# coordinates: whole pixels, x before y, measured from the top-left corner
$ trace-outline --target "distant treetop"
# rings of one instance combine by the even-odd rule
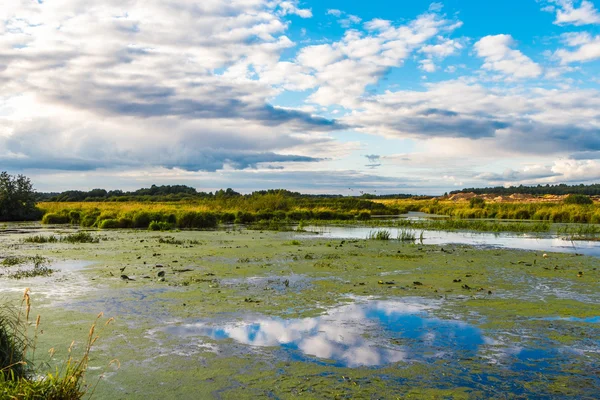
[[[565,195],[569,194],[596,195],[600,195],[600,184],[581,185],[570,185],[562,184],[552,185],[546,184],[548,185],[527,186],[519,185],[521,186],[501,187],[479,188],[466,188],[461,190],[450,192],[450,195],[461,193],[489,194],[504,195],[518,194],[541,195]]]

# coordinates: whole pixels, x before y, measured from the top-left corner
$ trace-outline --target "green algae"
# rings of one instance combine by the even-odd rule
[[[431,312],[441,318],[458,318],[479,327],[506,346],[534,344],[542,338],[558,346],[597,346],[598,327],[587,324],[542,319],[557,317],[598,317],[600,262],[596,258],[554,253],[546,258],[535,252],[476,248],[456,245],[432,246],[385,241],[314,239],[290,233],[248,231],[178,232],[115,231],[99,236],[99,243],[22,243],[23,234],[3,235],[2,250],[12,256],[27,257],[37,253],[52,260],[90,260],[93,264],[79,272],[95,290],[43,307],[43,318],[50,321],[40,342],[40,347],[68,348],[70,341],[86,334],[89,321],[100,311],[112,311],[117,322],[101,344],[103,359],[99,353],[91,360],[101,369],[113,358],[120,359],[121,370],[107,374],[95,393],[100,398],[193,398],[255,398],[268,396],[278,398],[451,398],[462,399],[494,397],[509,393],[571,395],[586,394],[597,381],[586,376],[585,367],[598,360],[597,352],[574,358],[584,366],[577,371],[583,383],[575,388],[562,375],[529,383],[510,370],[498,372],[494,365],[481,360],[462,360],[457,365],[444,362],[430,364],[402,363],[376,368],[345,368],[326,363],[280,362],[269,348],[258,352],[243,350],[243,346],[206,339],[196,346],[156,331],[156,327],[175,321],[248,313],[294,318],[318,316],[326,310],[356,297],[399,298],[408,296],[443,301],[443,306]],[[302,276],[302,281],[281,285],[291,274]],[[226,353],[216,353],[206,344],[228,349]],[[164,282],[157,274],[164,271]],[[123,273],[133,280],[122,280]]]

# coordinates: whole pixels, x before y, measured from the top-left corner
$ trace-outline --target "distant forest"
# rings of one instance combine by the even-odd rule
[[[489,194],[504,195],[518,194],[541,195],[563,195],[572,194],[595,195],[600,195],[600,184],[582,185],[584,184],[576,185],[557,184],[559,185],[518,186],[485,188],[467,188],[457,191],[451,191],[449,195],[461,193]]]
[[[148,201],[152,202],[169,201],[179,201],[199,199],[211,199],[259,196],[269,194],[277,194],[292,198],[342,198],[347,196],[326,194],[312,195],[303,194],[282,189],[256,191],[248,195],[243,195],[230,188],[224,190],[222,189],[215,192],[209,192],[197,191],[195,188],[183,185],[165,185],[159,186],[153,185],[149,188],[144,188],[134,191],[130,191],[95,189],[88,191],[71,190],[60,193],[36,193],[38,201],[65,202],[96,202],[113,201],[117,202],[136,201]],[[407,194],[381,195],[365,194],[358,198],[364,199],[389,198],[413,198],[414,196]]]

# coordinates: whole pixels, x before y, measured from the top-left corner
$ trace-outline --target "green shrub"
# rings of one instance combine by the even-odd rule
[[[361,221],[370,220],[371,218],[371,213],[366,211],[361,211],[357,216],[356,218]]]
[[[486,202],[485,201],[483,198],[475,197],[474,197],[470,199],[469,204],[471,208],[481,208],[485,207]]]
[[[132,221],[133,227],[138,228],[148,228],[152,220],[150,215],[148,212],[142,211],[143,212],[138,212],[133,215]]]
[[[525,209],[520,209],[516,211],[515,215],[515,219],[530,219],[531,216],[529,210]]]
[[[81,223],[80,223],[82,227],[91,227],[95,225],[96,223],[96,216],[92,215],[86,215],[81,221]]]
[[[588,196],[581,194],[569,194],[563,201],[564,204],[588,205],[589,205],[593,204],[593,200]]]
[[[81,221],[81,216],[80,212],[76,211],[71,211],[68,213],[69,219],[71,224],[79,224]]]
[[[236,216],[235,223],[238,224],[248,224],[252,223],[256,221],[256,216],[253,214],[248,212],[240,211],[239,211]]]
[[[173,229],[170,223],[162,221],[152,221],[149,225],[148,229],[152,231],[165,231]]]
[[[116,229],[121,228],[120,223],[119,225],[119,220],[115,219],[104,219],[99,222],[99,226],[97,226],[101,229]]]
[[[236,217],[234,213],[221,213],[218,218],[220,222],[226,224],[230,224],[235,222]]]
[[[59,214],[53,213],[48,213],[50,214],[45,214],[43,218],[42,219],[42,224],[68,224],[70,223],[70,219],[68,215]]]

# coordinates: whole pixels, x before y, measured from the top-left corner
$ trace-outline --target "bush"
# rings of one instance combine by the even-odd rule
[[[70,223],[70,219],[68,215],[59,214],[53,213],[48,213],[50,214],[45,214],[42,219],[42,224],[68,224]]]
[[[119,220],[115,219],[105,219],[101,221],[100,222],[98,227],[101,229],[116,229],[121,228],[120,223],[119,225]]]
[[[69,219],[71,224],[79,224],[81,221],[81,216],[80,212],[76,211],[71,211],[68,213]]]
[[[254,214],[247,212],[239,211],[237,214],[235,221],[236,224],[248,224],[252,223],[256,221],[256,217]]]
[[[222,223],[226,224],[230,224],[235,222],[236,217],[234,213],[221,213],[219,216],[219,221]]]
[[[371,218],[371,213],[370,213],[366,211],[363,211],[359,213],[356,218],[359,220],[363,221],[372,219]]]
[[[164,231],[171,230],[172,228],[171,224],[167,222],[159,221],[152,221],[149,225],[148,229],[152,231]]]
[[[81,222],[81,226],[84,227],[91,227],[95,225],[96,223],[96,216],[90,215],[86,215]]]
[[[150,215],[148,212],[142,211],[143,212],[139,212],[135,213],[132,219],[132,223],[133,227],[138,228],[148,228],[152,220]]]
[[[569,194],[563,201],[564,205],[565,204],[588,205],[593,204],[593,200],[588,196],[581,194]]]
[[[474,197],[470,199],[469,204],[471,208],[484,208],[486,203],[485,202],[484,198]]]

